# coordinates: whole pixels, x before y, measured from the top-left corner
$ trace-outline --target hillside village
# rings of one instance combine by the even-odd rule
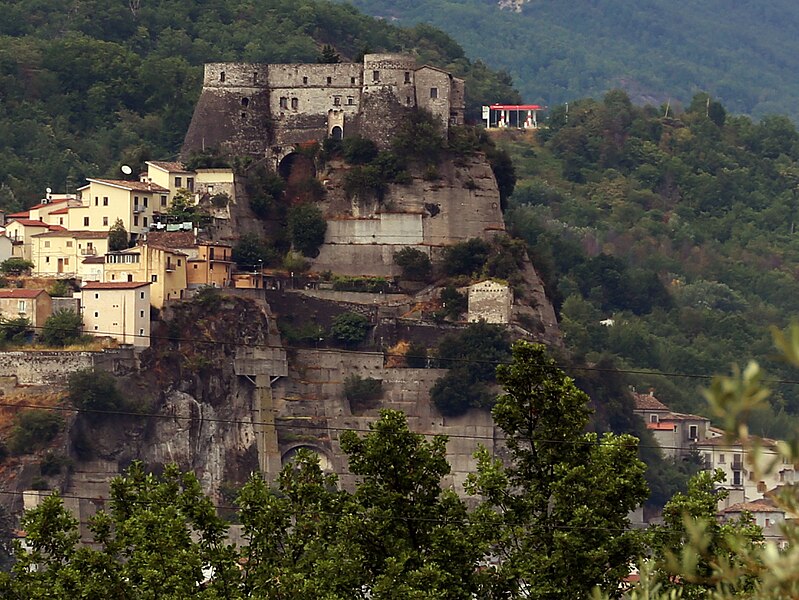
[[[103,340],[106,349],[88,357],[85,349],[59,351],[56,367],[38,345],[27,358],[18,352],[0,353],[0,377],[15,380],[5,393],[27,387],[64,387],[74,364],[114,373],[159,398],[158,414],[175,420],[151,426],[98,427],[89,458],[76,457],[73,476],[37,478],[37,489],[28,489],[35,460],[20,460],[16,468],[25,509],[38,506],[51,487],[75,496],[69,507],[82,523],[104,504],[109,482],[126,461],[139,458],[162,464],[173,461],[197,472],[206,492],[218,500],[251,469],[273,477],[302,450],[312,451],[326,472],[339,474],[344,487],[353,483],[335,432],[350,428],[365,432],[381,408],[402,408],[415,432],[459,435],[448,442],[447,455],[454,468],[444,484],[463,495],[479,443],[501,455],[505,441],[484,409],[447,416],[430,403],[429,389],[446,372],[428,354],[412,365],[409,346],[432,348],[439,338],[470,323],[494,323],[514,337],[562,347],[557,321],[540,279],[525,252],[513,258],[509,277],[461,274],[457,287],[438,285],[448,248],[475,240],[507,248],[498,182],[483,152],[439,158],[430,177],[411,168],[405,180],[390,182],[382,199],[346,190],[346,174],[357,168],[335,155],[322,160],[314,153],[326,140],[371,139],[380,151],[390,148],[392,135],[416,108],[429,112],[441,131],[463,126],[464,82],[437,68],[420,66],[404,55],[366,55],[363,64],[311,65],[207,64],[203,91],[184,144],[183,161],[149,161],[136,179],[91,178],[74,193],[50,193],[30,210],[4,215],[0,259],[8,268],[10,286],[0,290],[0,316],[7,322],[25,318],[36,339],[51,316],[69,310],[81,317],[83,334]],[[775,489],[794,480],[794,465],[785,463],[771,479],[756,479],[746,464],[741,443],[731,443],[705,417],[673,412],[651,394],[634,394],[635,409],[667,458],[700,461],[704,469],[725,471],[728,497],[719,503],[719,520],[751,513],[767,538],[785,543],[778,528],[787,515],[769,500]],[[314,180],[314,203],[325,216],[324,240],[315,251],[279,265],[237,263],[235,252],[245,233],[272,231],[253,214],[245,172],[230,166],[188,167],[191,158],[209,147],[234,155],[254,157],[290,184]],[[352,345],[330,343],[327,331],[345,313],[362,319],[369,331]],[[430,262],[433,275],[413,280],[397,262],[397,255],[411,247]],[[359,407],[346,393],[347,378],[380,382],[378,400]],[[227,329],[224,351],[187,348],[213,328]],[[171,375],[167,343],[176,338],[182,362]],[[466,301],[460,312],[446,313],[448,296]],[[639,527],[660,517],[640,510],[634,517]],[[55,440],[68,455],[74,449],[74,436]],[[246,425],[240,433],[218,424],[227,420]],[[218,314],[201,314],[206,301]],[[59,294],[50,293],[58,282],[66,282]],[[121,247],[113,231],[126,235]],[[309,203],[300,192],[294,204]]]

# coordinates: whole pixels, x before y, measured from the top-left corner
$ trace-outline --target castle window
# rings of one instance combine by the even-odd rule
[[[380,71],[378,70],[374,70],[373,73],[373,81],[379,81],[380,77]]]
[[[350,106],[354,105],[354,98],[352,97],[348,97],[347,100],[347,105],[351,105]]]
[[[404,83],[409,84],[410,82],[410,72],[405,72],[404,75]]]
[[[332,77],[328,76],[326,79],[327,86],[332,84]]]
[[[355,85],[356,83],[356,79],[355,77],[351,77],[351,85]]]
[[[242,107],[247,108],[249,104],[249,100],[246,96],[241,99],[241,103]]]
[[[307,76],[303,76],[303,84],[307,84],[308,82],[308,78]]]
[[[411,105],[411,98],[410,96],[406,96],[406,103],[407,105]]]
[[[298,99],[296,98],[292,98],[291,101],[291,107],[293,110],[297,110],[298,108]]]
[[[341,96],[334,96],[333,101],[334,99],[334,106],[340,106],[341,104]]]
[[[255,72],[253,74],[253,83],[257,83],[258,81],[258,74],[259,73]]]
[[[240,115],[242,119],[246,119],[247,113],[243,112],[241,113],[240,114]]]
[[[435,99],[438,98],[438,88],[436,87],[431,87],[430,90],[430,97],[431,99]]]
[[[285,97],[281,97],[280,100],[280,108],[283,109],[287,109],[288,105],[288,99]]]
[[[223,71],[221,72],[220,73],[220,82],[225,82],[225,80],[226,76],[224,71]]]

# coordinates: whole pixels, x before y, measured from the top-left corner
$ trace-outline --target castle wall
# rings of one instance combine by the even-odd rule
[[[446,129],[449,123],[450,114],[451,76],[447,73],[431,67],[426,66],[419,69],[416,73],[416,84],[417,103],[419,107],[430,112],[441,121],[442,125]]]
[[[320,141],[333,134],[334,127],[340,127],[344,137],[359,134],[372,139],[382,148],[388,147],[393,133],[407,115],[401,108],[413,108],[420,102],[440,118],[445,130],[450,121],[450,98],[463,97],[452,91],[454,81],[448,73],[429,67],[418,69],[413,56],[400,54],[366,54],[362,63],[314,64],[276,64],[210,63],[205,66],[204,85],[180,154],[185,159],[191,152],[217,146],[231,153],[269,157],[278,161],[296,144],[312,140]],[[436,88],[436,98],[429,98],[431,88]],[[418,85],[423,85],[425,89],[418,92]]]
[[[28,351],[0,352],[0,377],[16,377],[17,385],[62,385],[73,372],[86,369],[98,369],[118,373],[134,368],[135,362],[132,348],[128,349],[106,350],[101,352],[51,351]]]

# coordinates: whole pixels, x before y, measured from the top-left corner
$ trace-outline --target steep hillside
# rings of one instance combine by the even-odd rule
[[[780,383],[771,398],[772,410],[752,415],[752,429],[777,437],[789,434],[799,413],[799,390],[794,369],[772,359],[774,353],[769,326],[785,327],[799,312],[799,238],[797,234],[797,175],[799,171],[799,133],[786,117],[768,118],[757,124],[744,117],[727,117],[724,105],[698,96],[687,112],[665,119],[659,111],[635,108],[624,94],[616,90],[600,101],[582,100],[552,114],[551,128],[536,135],[506,134],[502,143],[513,153],[520,180],[505,216],[509,231],[527,240],[533,260],[543,274],[561,316],[561,325],[568,347],[591,362],[608,355],[630,372],[628,382],[644,389],[654,385],[660,398],[679,410],[690,412],[708,411],[698,387],[709,384],[709,376],[756,357]]]
[[[525,2],[493,2],[470,0],[454,3],[441,0],[354,0],[354,4],[368,13],[404,23],[428,22],[449,32],[472,56],[509,71],[527,101],[538,101],[551,106],[588,95],[597,96],[617,86],[628,90],[634,100],[659,104],[668,100],[687,102],[696,91],[706,91],[720,98],[731,111],[759,116],[766,114],[788,114],[796,118],[799,87],[793,76],[799,65],[799,6],[787,0],[767,3],[710,1],[706,2],[669,2],[665,0],[621,0],[558,2],[537,0]]]
[[[175,156],[186,130],[201,84],[203,63],[216,61],[285,62],[315,62],[321,59],[325,44],[333,44],[332,55],[353,60],[366,51],[416,50],[421,65],[426,62],[445,67],[466,79],[471,109],[495,97],[511,100],[517,97],[508,78],[466,58],[461,48],[448,36],[425,25],[405,30],[358,13],[354,8],[322,1],[244,0],[126,2],[122,0],[24,3],[0,0],[0,140],[0,209],[13,211],[40,199],[46,187],[71,192],[88,176],[119,176],[119,166],[127,162],[137,173],[144,159]]]

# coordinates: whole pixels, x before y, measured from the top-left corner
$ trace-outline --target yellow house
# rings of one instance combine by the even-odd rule
[[[37,333],[41,332],[46,320],[52,313],[52,299],[46,291],[41,289],[0,289],[0,316],[7,319],[15,319],[21,317],[27,318],[36,329]]]
[[[218,287],[228,287],[231,282],[231,272],[233,263],[231,257],[233,248],[229,245],[220,243],[200,242],[197,246],[197,256],[189,259],[187,265],[187,282],[189,287],[201,287],[207,285]]]
[[[91,256],[104,255],[108,250],[108,233],[101,231],[77,231],[57,230],[42,233],[31,236],[31,259],[34,264],[33,275],[42,277],[61,276],[80,277],[84,271],[83,264],[84,259]]]
[[[15,218],[6,225],[5,235],[12,241],[12,255],[30,261],[32,260],[32,236],[42,233],[62,229],[60,226],[50,225],[38,220],[33,220],[25,218]]]
[[[147,172],[141,174],[140,179],[142,182],[154,184],[169,190],[170,199],[179,189],[185,189],[194,194],[196,181],[196,175],[193,171],[188,171],[183,164],[179,162],[157,161],[145,161],[148,168]]]
[[[112,337],[122,343],[131,344],[138,348],[150,347],[150,282],[89,282],[80,291],[81,307],[85,332],[92,335]]]
[[[119,252],[110,252],[105,255],[104,274],[105,282],[151,282],[150,297],[151,304],[159,309],[163,307],[167,301],[182,299],[187,286],[186,273],[187,255],[182,252],[149,243],[145,243]]]
[[[115,224],[117,219],[121,219],[126,230],[134,240],[147,231],[153,222],[153,215],[169,206],[170,189],[149,182],[87,178],[89,184],[78,189],[82,205],[69,210],[69,225],[72,230],[106,230]]]

